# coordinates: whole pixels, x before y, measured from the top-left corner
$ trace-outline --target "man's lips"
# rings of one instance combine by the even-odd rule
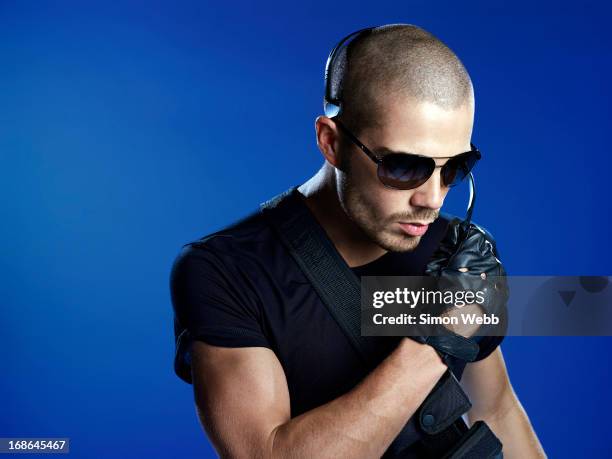
[[[429,224],[428,222],[398,222],[400,226],[405,232],[411,236],[422,236],[427,231]]]

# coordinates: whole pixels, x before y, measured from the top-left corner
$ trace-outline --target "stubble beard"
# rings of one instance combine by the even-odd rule
[[[397,252],[409,252],[416,249],[421,240],[422,236],[411,236],[403,232],[401,228],[391,229],[400,218],[389,216],[379,215],[376,211],[376,202],[368,202],[368,197],[359,190],[352,181],[350,175],[342,173],[337,178],[337,186],[340,204],[348,217],[371,241],[388,251]]]

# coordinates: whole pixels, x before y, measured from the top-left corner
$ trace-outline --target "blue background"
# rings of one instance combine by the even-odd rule
[[[182,244],[211,232],[254,209],[258,203],[311,176],[323,162],[315,143],[314,118],[321,113],[324,65],[330,48],[345,34],[365,26],[399,22],[418,24],[437,35],[458,54],[473,77],[477,108],[473,140],[486,156],[476,170],[478,197],[475,219],[494,233],[509,274],[610,275],[610,127],[612,47],[606,2],[547,3],[531,2],[388,2],[248,3],[196,2],[34,3],[0,1],[0,155],[2,207],[0,281],[0,436],[70,436],[74,457],[205,457],[214,454],[197,421],[190,388],[171,371],[174,348],[168,282],[171,263]],[[610,456],[612,452],[606,413],[612,406],[609,338],[514,338],[506,338],[502,346],[513,385],[550,457]],[[461,214],[466,190],[451,195],[446,210]]]

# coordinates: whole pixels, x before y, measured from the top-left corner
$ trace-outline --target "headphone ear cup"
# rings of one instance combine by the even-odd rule
[[[342,94],[342,80],[346,70],[347,62],[347,47],[343,46],[338,52],[330,63],[328,70],[327,79],[328,89],[329,87],[328,97],[326,98],[325,111],[326,116],[332,117],[339,114]]]

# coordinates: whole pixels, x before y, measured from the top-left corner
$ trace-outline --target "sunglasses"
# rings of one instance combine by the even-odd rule
[[[481,152],[471,143],[471,150],[451,157],[438,157],[438,159],[448,159],[445,164],[440,166],[436,165],[434,158],[410,153],[390,153],[379,157],[370,150],[337,119],[332,119],[350,139],[373,161],[377,164],[377,174],[380,181],[387,187],[402,190],[414,189],[425,183],[431,176],[437,167],[441,167],[441,176],[443,184],[447,187],[453,187],[462,181],[470,172],[481,157]]]

